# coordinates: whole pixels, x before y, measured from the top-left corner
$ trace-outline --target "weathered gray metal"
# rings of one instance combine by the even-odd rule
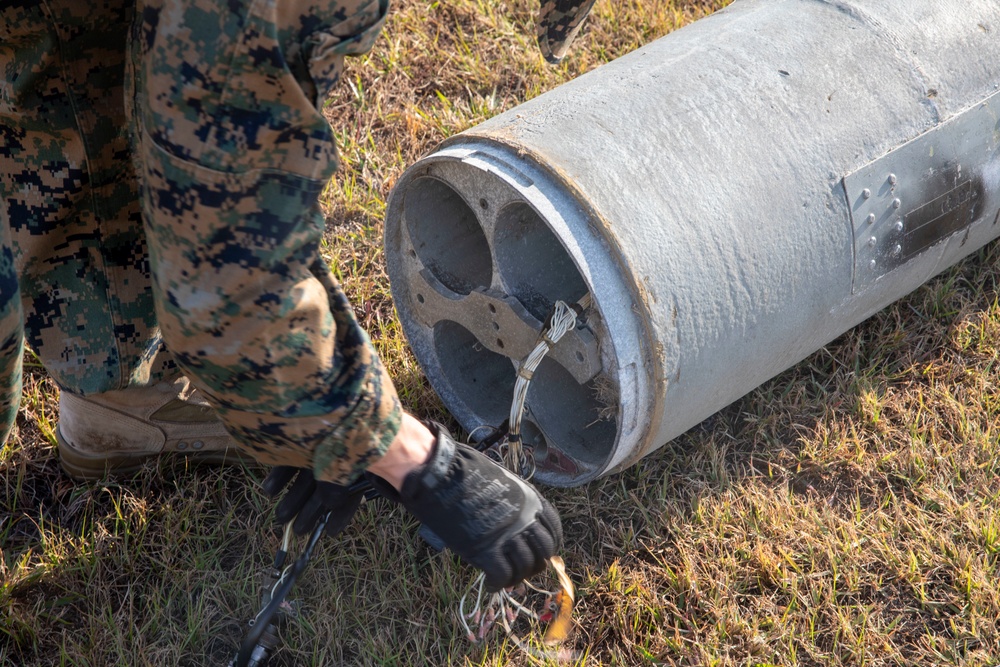
[[[527,435],[538,444],[539,478],[551,484],[577,484],[635,462],[1000,234],[1000,5],[995,0],[739,0],[729,7],[452,139],[404,173],[390,200],[386,228],[387,261],[397,308],[418,360],[448,407],[467,428],[502,422],[509,405],[515,361],[527,353],[551,303],[592,293],[597,311],[540,366],[530,391]]]

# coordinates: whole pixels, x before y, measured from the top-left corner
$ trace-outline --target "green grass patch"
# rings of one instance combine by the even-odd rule
[[[548,492],[564,518],[567,565],[579,588],[573,644],[588,665],[873,665],[997,665],[1000,654],[1000,454],[998,251],[993,244],[830,344],[625,472],[577,488]],[[164,480],[150,470],[129,479],[75,485],[60,471],[53,447],[58,391],[30,357],[22,406],[14,435],[0,457],[0,665],[226,665],[259,605],[259,577],[280,541],[268,504],[256,491],[260,470],[195,470]],[[557,68],[545,65],[534,44],[534,0],[430,2],[398,1],[372,55],[351,62],[340,88],[324,107],[341,147],[342,167],[322,199],[329,226],[324,250],[398,385],[403,402],[421,417],[448,419],[411,354],[395,316],[380,243],[386,196],[403,170],[440,141],[727,4],[676,0],[599,2],[571,57]],[[347,534],[321,543],[313,564],[293,594],[303,607],[302,621],[287,626],[275,665],[535,665],[497,632],[483,647],[466,644],[453,613],[473,573],[450,555],[433,553],[416,536],[416,523],[398,509],[374,502],[363,508]]]

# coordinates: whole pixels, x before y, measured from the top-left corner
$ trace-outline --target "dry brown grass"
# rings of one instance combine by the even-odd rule
[[[574,646],[594,665],[1000,665],[1000,487],[997,449],[1000,371],[1000,309],[997,279],[1000,257],[994,244],[866,322],[629,470],[581,488],[549,493],[562,513],[568,542],[565,556],[580,591]],[[259,596],[257,574],[278,544],[265,503],[252,488],[260,473],[234,470],[198,470],[165,480],[154,474],[88,486],[71,484],[59,471],[52,444],[56,389],[37,367],[29,375],[17,433],[0,458],[0,665],[206,665],[227,663]],[[326,199],[330,233],[326,250],[393,373],[405,402],[422,416],[446,418],[409,352],[393,313],[380,242],[385,197],[402,170],[439,141],[725,4],[676,0],[599,2],[588,30],[565,66],[544,66],[531,38],[534,1],[455,0],[449,3],[400,2],[372,56],[353,63],[327,109],[343,149],[343,166]],[[531,662],[498,635],[482,648],[465,644],[452,613],[471,572],[448,555],[433,554],[415,536],[415,524],[398,510],[379,505],[363,509],[349,533],[325,544],[295,594],[308,610],[302,622],[289,628],[278,665],[523,665]]]

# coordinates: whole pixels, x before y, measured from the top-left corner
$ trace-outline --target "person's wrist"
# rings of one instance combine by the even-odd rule
[[[377,475],[393,486],[397,491],[401,490],[403,481],[409,473],[423,465],[427,460],[434,446],[435,436],[423,423],[407,413],[403,413],[400,429],[384,456],[370,466],[368,472]]]

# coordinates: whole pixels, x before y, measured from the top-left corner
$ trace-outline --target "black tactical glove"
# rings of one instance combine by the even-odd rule
[[[562,529],[558,513],[531,485],[472,448],[454,441],[443,427],[435,424],[430,427],[437,432],[434,448],[427,462],[405,478],[401,492],[397,493],[385,480],[369,474],[374,486],[385,496],[398,501],[465,561],[485,571],[487,590],[494,591],[511,586],[544,570],[548,559],[556,554],[561,545]]]
[[[272,469],[262,484],[262,491],[273,499],[288,485],[293,476],[297,477],[276,508],[275,517],[280,524],[285,524],[294,518],[293,531],[300,536],[312,531],[325,512],[333,511],[324,531],[329,535],[334,537],[347,526],[357,510],[363,497],[363,492],[330,482],[317,482],[311,470],[287,466],[278,466]]]

